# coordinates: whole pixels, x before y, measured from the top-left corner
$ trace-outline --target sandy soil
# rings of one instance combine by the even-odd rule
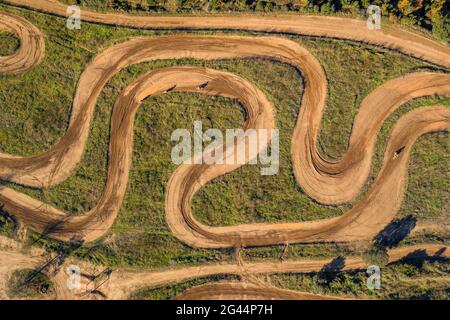
[[[307,293],[277,288],[272,286],[256,285],[251,283],[239,282],[215,282],[194,287],[187,290],[183,293],[175,297],[176,300],[341,300],[341,298],[330,296]]]

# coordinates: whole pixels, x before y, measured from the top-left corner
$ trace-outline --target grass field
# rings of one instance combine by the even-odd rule
[[[17,37],[9,33],[0,31],[0,56],[7,56],[13,54],[19,47],[20,43]]]
[[[208,184],[194,197],[193,208],[195,216],[204,223],[217,226],[241,223],[313,220],[340,215],[361,198],[342,206],[323,206],[312,201],[297,185],[293,176],[290,154],[290,140],[299,109],[302,90],[301,77],[295,69],[287,65],[260,59],[244,59],[225,61],[159,61],[132,66],[119,73],[107,84],[98,101],[85,154],[75,173],[68,180],[49,190],[33,190],[5,182],[1,183],[42,200],[71,214],[82,213],[94,206],[105,184],[110,116],[117,94],[145,71],[176,65],[199,65],[233,72],[255,83],[275,105],[277,126],[280,130],[280,173],[274,176],[260,176],[258,166],[245,166]],[[204,128],[240,128],[244,119],[239,102],[228,99],[176,93],[148,99],[139,110],[136,121],[133,161],[127,193],[118,217],[109,233],[105,238],[73,253],[92,261],[111,266],[154,268],[232,260],[232,250],[206,250],[190,248],[179,241],[169,232],[164,219],[164,195],[166,183],[176,166],[170,162],[171,132],[178,127],[192,129],[193,120],[203,120]],[[18,76],[0,75],[0,152],[21,155],[37,154],[51,147],[64,133],[67,127],[73,97],[80,74],[96,54],[113,43],[134,35],[155,35],[175,33],[164,31],[144,31],[93,25],[84,23],[80,31],[71,31],[64,27],[66,20],[24,10],[18,10],[0,5],[1,10],[18,12],[42,30],[46,37],[46,56],[40,65],[32,71]],[[290,37],[310,50],[324,66],[329,83],[329,96],[320,136],[322,151],[330,158],[339,157],[346,149],[352,124],[361,100],[378,86],[390,79],[419,70],[437,70],[431,65],[391,51],[339,41]],[[448,134],[436,133],[420,138],[414,147],[410,165],[408,189],[399,216],[411,214],[421,219],[434,219],[448,214],[449,160]],[[415,107],[440,103],[450,106],[450,100],[436,97],[412,101],[398,111],[384,124],[377,141],[377,149],[370,178],[364,192],[369,188],[379,169],[385,143],[390,130],[400,116]],[[313,257],[349,254],[358,248],[334,244],[320,244],[291,246],[290,257]],[[247,259],[272,258],[279,255],[280,247],[245,249]],[[0,33],[0,54],[12,53],[17,46],[17,40],[9,35]],[[49,248],[66,248],[61,244],[32,234],[30,238]],[[4,234],[12,234],[12,221],[6,217],[0,217],[0,228]],[[161,291],[143,295],[163,297],[169,295]],[[280,276],[277,281],[288,287],[289,281]],[[314,279],[303,277],[314,286]]]

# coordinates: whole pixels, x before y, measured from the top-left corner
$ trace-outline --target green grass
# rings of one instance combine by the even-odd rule
[[[26,188],[4,182],[8,186],[42,200],[71,214],[86,212],[95,205],[105,184],[110,115],[115,99],[120,92],[143,72],[173,65],[199,65],[233,72],[255,83],[275,105],[277,117],[276,121],[280,131],[280,173],[275,176],[260,176],[258,166],[245,166],[208,184],[194,197],[193,208],[195,216],[204,223],[219,226],[257,222],[304,221],[337,216],[349,209],[360,197],[350,204],[335,207],[319,205],[310,199],[297,185],[293,176],[290,155],[290,140],[299,110],[302,89],[301,78],[295,69],[287,65],[261,59],[243,59],[224,61],[159,61],[132,66],[119,73],[107,84],[98,101],[85,154],[74,175],[60,185],[45,191]],[[126,196],[118,217],[107,236],[83,249],[77,250],[76,254],[94,262],[114,266],[157,268],[175,265],[187,265],[231,260],[231,250],[207,250],[190,248],[176,239],[167,228],[164,216],[164,195],[166,183],[176,166],[170,162],[170,133],[177,128],[192,128],[193,120],[203,120],[205,128],[212,127],[221,129],[241,127],[243,120],[242,110],[238,102],[229,99],[177,93],[148,99],[141,107],[136,118],[132,168]],[[18,76],[0,75],[0,151],[18,155],[33,155],[49,148],[61,138],[67,127],[73,97],[80,74],[96,54],[113,43],[129,36],[171,34],[176,32],[144,31],[101,26],[84,23],[81,30],[70,31],[65,28],[65,20],[25,10],[19,10],[0,5],[0,9],[20,13],[43,31],[46,36],[46,56],[40,65],[30,72]],[[398,76],[421,69],[433,69],[431,65],[391,51],[339,41],[314,39],[302,37],[290,37],[310,50],[323,64],[329,83],[329,97],[321,128],[320,141],[324,154],[331,158],[340,156],[346,149],[353,120],[362,99],[379,85]],[[434,219],[445,214],[448,201],[448,134],[438,133],[420,138],[414,149],[410,166],[408,190],[399,215],[413,214],[420,218]],[[372,173],[364,192],[368,190],[379,169],[385,141],[392,126],[402,114],[418,106],[439,103],[450,105],[450,99],[426,98],[411,102],[388,119],[379,135]],[[355,248],[343,245],[313,245],[291,246],[289,257],[325,257],[354,252]],[[245,250],[248,259],[272,258],[279,256],[280,246]],[[12,221],[2,217],[5,222],[0,228],[5,233],[12,233]],[[59,248],[62,244],[42,239],[38,243],[49,248]]]
[[[345,256],[352,256],[360,254],[364,251],[362,247],[349,244],[343,244],[331,243],[329,244],[312,244],[290,245],[284,259],[287,260],[291,259],[295,260],[304,259],[326,259],[330,257]],[[260,262],[269,259],[279,258],[283,252],[284,246],[271,246],[267,247],[248,248],[243,251],[242,256],[245,261],[258,261]]]
[[[17,37],[16,37],[12,34],[5,32],[0,31],[0,56],[8,56],[14,54],[14,53],[19,47],[20,43]]]

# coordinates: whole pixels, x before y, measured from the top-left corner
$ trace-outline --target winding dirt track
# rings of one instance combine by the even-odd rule
[[[0,177],[24,185],[36,187],[51,186],[66,179],[80,161],[89,132],[90,122],[97,98],[106,82],[121,69],[133,63],[158,59],[177,59],[181,58],[216,59],[257,56],[267,57],[289,63],[302,71],[305,81],[305,87],[300,114],[294,132],[292,147],[294,170],[298,182],[306,192],[328,198],[333,194],[346,197],[357,193],[366,179],[369,171],[375,138],[384,119],[404,102],[417,97],[429,95],[450,95],[450,75],[435,73],[415,73],[393,80],[378,88],[364,100],[355,122],[348,150],[342,159],[335,163],[324,162],[317,151],[316,142],[326,95],[326,79],[318,61],[305,49],[290,40],[270,37],[172,36],[153,38],[138,37],[113,46],[97,56],[81,75],[73,106],[69,128],[61,140],[50,150],[40,155],[28,158],[3,155],[0,159]],[[166,194],[166,219],[171,230],[179,239],[193,246],[208,247],[230,247],[238,245],[262,245],[286,242],[345,241],[369,239],[394,218],[403,198],[405,174],[410,147],[419,135],[430,131],[449,130],[449,109],[438,107],[414,110],[396,125],[389,141],[383,166],[377,179],[367,196],[351,210],[341,217],[305,223],[271,224],[258,224],[213,228],[198,223],[190,212],[190,202],[194,194],[206,183],[219,176],[236,169],[239,165],[182,165],[171,175]],[[87,213],[69,216],[58,210],[9,188],[0,188],[0,200],[5,210],[31,228],[56,239],[67,240],[76,237],[91,241],[103,235],[113,223],[125,193],[131,157],[134,114],[141,100],[150,95],[159,94],[176,83],[176,91],[193,91],[201,81],[212,80],[203,93],[236,97],[242,101],[249,115],[243,128],[272,128],[274,121],[273,107],[258,89],[243,79],[232,75],[199,68],[169,68],[147,74],[125,89],[116,101],[112,117],[109,157],[108,179],[103,193],[96,207]],[[402,146],[406,147],[398,159],[392,160],[393,153]],[[189,76],[194,80],[187,83]]]
[[[279,37],[258,37],[177,35],[161,37],[136,37],[110,47],[97,56],[81,75],[73,104],[69,127],[60,141],[47,152],[31,157],[0,154],[0,178],[30,187],[51,187],[67,179],[81,159],[88,135],[91,120],[98,96],[112,76],[128,65],[152,60],[192,58],[209,60],[254,57],[262,57],[290,64],[301,72],[305,86],[299,115],[293,135],[291,150],[295,177],[302,189],[319,202],[333,204],[349,201],[357,195],[368,177],[376,137],[384,120],[401,105],[415,98],[433,95],[450,96],[450,75],[441,73],[419,72],[394,79],[377,88],[363,100],[354,123],[348,150],[338,161],[330,162],[320,155],[316,146],[327,93],[326,77],[320,64],[314,56],[295,42]],[[208,227],[196,221],[190,210],[191,199],[202,186],[219,176],[237,169],[240,165],[180,165],[168,181],[166,196],[166,220],[174,235],[191,246],[213,248],[291,243],[369,240],[394,218],[402,202],[410,150],[417,137],[428,132],[450,129],[450,109],[440,106],[414,109],[399,120],[390,134],[381,170],[367,195],[347,213],[339,217],[311,222],[293,223],[240,225],[229,227]],[[1,208],[32,229],[53,238],[66,241],[77,237],[91,242],[107,232],[116,217],[126,190],[131,159],[134,116],[141,102],[149,96],[161,94],[168,88],[177,85],[174,91],[193,92],[237,98],[242,102],[248,113],[244,128],[274,128],[274,114],[273,105],[256,86],[233,74],[204,68],[176,67],[157,70],[145,74],[123,91],[115,103],[111,123],[108,176],[104,191],[96,206],[89,212],[70,216],[59,210],[7,187],[0,187],[0,202]],[[351,19],[322,17],[296,17],[290,16],[238,18],[226,17],[193,18],[185,17],[136,17],[82,11],[82,18],[87,21],[127,26],[151,28],[238,29],[302,34],[355,40],[394,49],[445,67],[450,67],[450,48],[414,34],[391,27],[373,33],[365,29],[365,22]],[[18,35],[22,46],[14,56],[0,59],[0,72],[9,73],[25,72],[38,64],[44,53],[44,37],[35,27],[21,18],[11,14],[0,13],[0,27]],[[64,16],[67,8],[57,2],[16,0],[5,2]],[[195,87],[208,80],[209,86],[200,92]],[[405,150],[394,160],[394,152],[403,146]]]

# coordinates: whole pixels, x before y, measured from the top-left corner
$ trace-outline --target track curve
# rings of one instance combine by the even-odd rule
[[[40,63],[44,55],[45,47],[45,42],[42,33],[32,24],[23,18],[13,14],[5,12],[0,12],[0,30],[14,34],[20,41],[20,47],[13,55],[7,56],[0,56],[0,73],[17,74],[31,70]]]
[[[266,286],[243,282],[214,282],[193,287],[176,296],[174,300],[342,300],[342,298],[331,296],[322,295],[296,291],[283,289],[271,286]]]
[[[260,90],[242,78],[229,73],[203,68],[181,67],[174,67],[150,72],[141,77],[133,84],[124,90],[117,100],[112,116],[109,155],[108,177],[104,191],[96,206],[91,210],[83,215],[71,216],[9,188],[0,187],[0,197],[5,211],[9,212],[16,218],[31,228],[50,237],[67,241],[76,238],[81,238],[87,241],[95,240],[106,232],[110,228],[116,217],[126,190],[130,166],[133,143],[133,127],[135,114],[140,104],[147,96],[161,94],[176,81],[178,87],[173,91],[198,92],[196,88],[202,82],[209,81],[208,89],[200,91],[204,94],[225,96],[241,100],[246,107],[248,114],[258,116],[251,118],[250,123],[257,127],[274,128],[274,119],[272,106],[266,99]],[[85,109],[80,112],[81,119],[85,119],[86,113],[93,113]],[[73,139],[71,145],[66,145],[67,149],[71,148],[80,141]],[[85,129],[89,129],[89,121]],[[15,162],[19,158],[12,158]],[[80,123],[76,119],[74,123]]]

